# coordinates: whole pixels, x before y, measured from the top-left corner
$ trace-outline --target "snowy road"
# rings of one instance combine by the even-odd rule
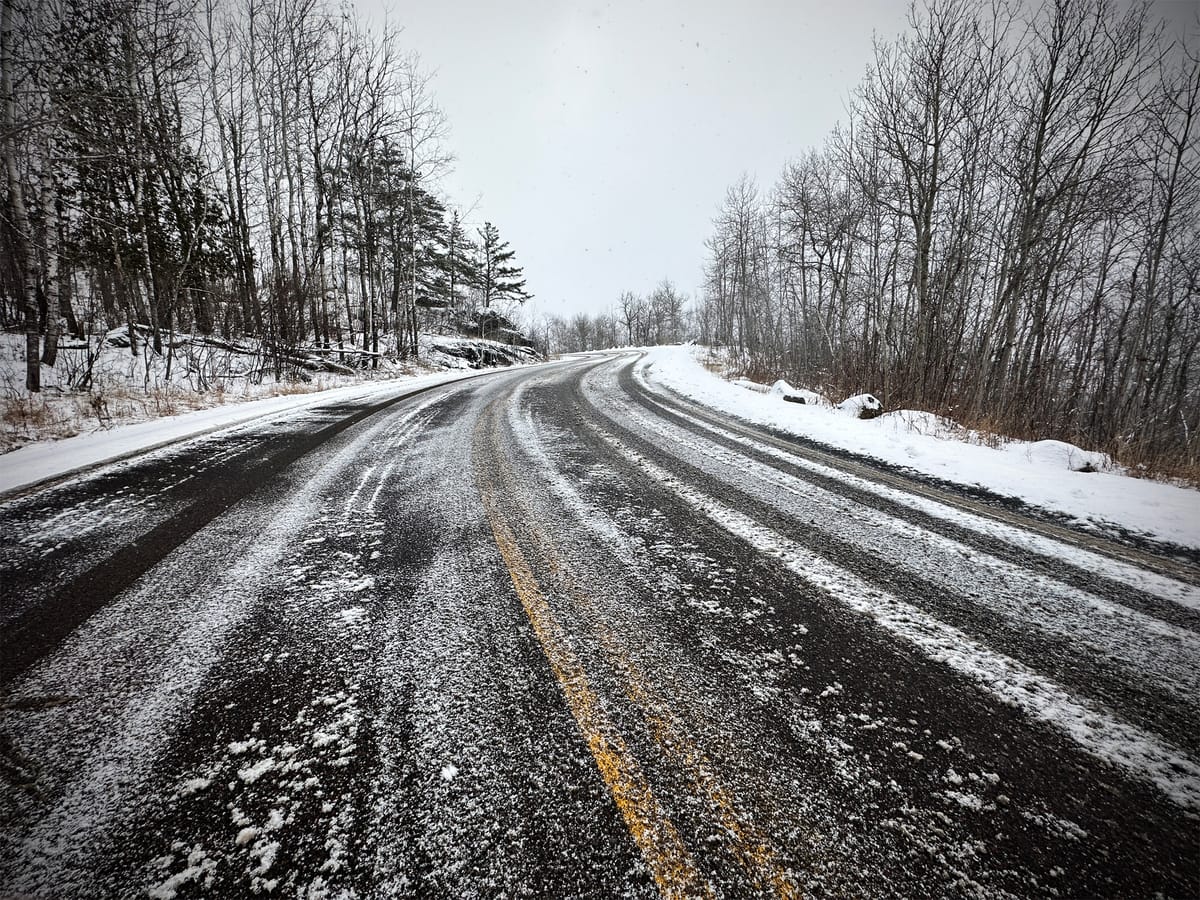
[[[1200,573],[1183,563],[1153,560],[1041,525],[1027,531],[1009,513],[944,502],[928,485],[910,489],[693,409],[658,387],[630,357],[572,361],[433,388],[412,397],[310,407],[289,417],[209,435],[0,505],[0,897],[821,896],[1195,896],[1200,881]]]

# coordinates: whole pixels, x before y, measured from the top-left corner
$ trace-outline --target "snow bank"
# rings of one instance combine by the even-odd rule
[[[0,495],[45,481],[190,438],[257,419],[291,412],[304,407],[372,398],[381,400],[390,395],[469,378],[479,373],[459,370],[392,379],[304,394],[280,396],[217,407],[82,435],[57,441],[31,443],[0,456]]]
[[[874,395],[864,393],[852,396],[838,404],[836,408],[859,419],[874,419],[880,417],[883,413],[883,405]]]
[[[758,424],[895,464],[953,483],[981,487],[1069,517],[1085,527],[1116,527],[1152,539],[1200,549],[1200,494],[1194,490],[1128,476],[1111,466],[1106,456],[1056,441],[1008,442],[997,448],[971,442],[972,434],[951,421],[924,412],[897,411],[869,420],[856,419],[841,411],[817,405],[780,402],[780,398],[739,387],[712,374],[695,357],[705,349],[675,346],[652,349],[641,364],[652,380],[696,402]]]
[[[464,370],[537,362],[537,354],[527,347],[453,335],[421,334],[419,360],[380,356],[355,348],[299,348],[286,358],[284,376],[276,380],[268,354],[257,340],[232,341],[192,334],[164,335],[164,346],[170,344],[170,357],[151,350],[149,329],[138,326],[139,352],[131,355],[129,330],[124,326],[82,341],[68,340],[61,344],[55,367],[41,366],[42,392],[31,396],[25,389],[24,335],[0,332],[0,453],[48,439],[60,439],[202,409],[282,395],[317,392],[445,369]]]

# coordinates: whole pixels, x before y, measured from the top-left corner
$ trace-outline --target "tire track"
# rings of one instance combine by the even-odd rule
[[[1123,560],[1114,560],[1092,549],[1031,532],[1027,527],[1041,524],[1029,519],[1017,526],[1015,517],[1000,517],[960,508],[948,494],[937,500],[926,495],[925,487],[913,481],[906,490],[859,473],[865,466],[838,468],[845,460],[810,455],[804,443],[776,440],[770,432],[753,434],[730,419],[718,424],[712,416],[699,417],[697,410],[676,404],[676,398],[652,391],[632,365],[622,367],[616,378],[626,396],[643,410],[705,441],[713,442],[786,474],[812,483],[863,506],[871,507],[994,556],[1179,626],[1200,632],[1200,572],[1180,581],[1169,575],[1158,575]],[[1064,559],[1063,554],[1080,556],[1078,563]],[[1175,575],[1187,574],[1186,566]]]
[[[969,496],[971,489],[964,486],[958,491],[935,485],[932,480],[903,474],[876,460],[858,456],[793,435],[780,434],[768,428],[745,423],[731,416],[721,416],[665,389],[650,398],[655,405],[685,419],[694,419],[709,427],[734,433],[753,442],[773,447],[791,455],[823,465],[835,471],[857,476],[869,482],[897,489],[901,492],[1067,545],[1094,553],[1100,558],[1118,561],[1132,568],[1156,573],[1192,586],[1200,586],[1200,565],[1193,561],[1200,553],[1182,548],[1166,548],[1166,553],[1178,549],[1177,558],[1149,551],[1055,523],[1031,514],[1024,515],[1004,507],[1009,498],[996,496],[985,502]],[[631,367],[620,375],[626,392],[649,396],[644,388],[639,390]]]
[[[57,587],[37,607],[23,611],[8,622],[0,639],[0,684],[10,683],[60,644],[76,628],[131,586],[183,543],[238,502],[252,495],[293,463],[370,416],[441,386],[432,386],[355,409],[314,432],[289,435],[282,447],[272,448],[262,460],[241,465],[220,467],[212,476],[190,487],[183,508],[153,526],[136,540],[119,547],[107,558]]]
[[[518,445],[544,448],[554,472],[531,459],[532,470],[544,472],[575,524],[548,514],[556,545],[570,540],[585,561],[618,554],[613,564],[646,588],[606,599],[607,614],[627,634],[645,635],[644,664],[676,708],[716,703],[714,741],[759,722],[769,730],[748,758],[764,753],[760,778],[772,783],[781,818],[768,814],[768,835],[792,834],[799,818],[816,832],[801,885],[855,895],[886,896],[919,892],[1050,894],[1054,883],[1071,893],[1151,893],[1165,886],[1170,895],[1195,877],[1178,823],[1181,811],[1154,787],[1084,753],[1072,739],[978,690],[978,683],[911,650],[861,612],[848,611],[836,594],[813,588],[780,559],[753,551],[606,443],[598,434],[610,426],[579,401],[571,384],[531,385]],[[708,676],[684,676],[678,666],[701,666]],[[791,786],[768,777],[776,768],[791,774]],[[756,796],[756,789],[741,782],[743,801]],[[750,807],[762,815],[764,798],[755,798]],[[986,790],[997,772],[999,792]]]

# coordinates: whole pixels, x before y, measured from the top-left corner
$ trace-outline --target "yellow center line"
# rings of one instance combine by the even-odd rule
[[[718,822],[725,831],[734,854],[759,891],[789,900],[802,896],[786,869],[781,866],[769,841],[740,810],[728,790],[720,781],[711,763],[699,748],[680,733],[674,717],[664,703],[652,695],[645,679],[635,663],[619,648],[612,648],[611,652],[620,654],[620,666],[627,679],[627,688],[630,699],[641,708],[653,731],[657,742],[684,768],[697,792],[707,797],[712,807],[716,810]],[[614,638],[606,629],[603,635],[607,647]]]
[[[609,659],[625,677],[627,697],[641,710],[653,733],[656,741],[684,769],[697,792],[707,798],[727,836],[733,854],[759,890],[781,898],[796,898],[801,894],[789,874],[778,861],[777,856],[769,841],[746,817],[715,773],[711,763],[697,745],[682,734],[676,719],[665,702],[657,696],[641,669],[633,660],[609,627],[603,622],[592,622]],[[591,607],[591,599],[580,587],[561,564],[547,536],[535,525],[530,525],[529,530],[548,566],[557,578],[564,581],[568,593],[582,605]]]
[[[495,481],[499,481],[521,507],[513,477],[493,439],[485,454],[476,456],[476,478],[495,539],[526,612],[600,770],[662,894],[669,897],[713,896],[712,887],[704,882],[689,851],[656,800],[636,760],[604,712],[547,601],[495,499]],[[801,896],[788,872],[781,866],[768,839],[759,832],[738,807],[699,748],[683,736],[666,703],[655,695],[644,675],[606,624],[592,621],[607,657],[625,677],[627,697],[642,711],[657,744],[684,769],[696,792],[707,799],[734,855],[759,891],[785,899]],[[540,558],[553,577],[566,583],[568,594],[580,605],[591,608],[591,600],[560,561],[549,538],[536,525],[526,525]],[[474,436],[477,449],[485,427],[495,428],[493,406],[481,417]]]
[[[490,468],[499,460],[494,446],[484,449],[483,432],[493,421],[493,406],[481,415],[475,430],[475,477],[494,537],[525,612],[606,785],[662,896],[669,898],[715,897],[715,893],[702,877],[694,859],[655,796],[641,767],[609,718],[567,640],[495,499]]]
[[[500,552],[507,567],[520,600],[604,780],[663,897],[673,898],[714,897],[711,887],[705,883],[678,832],[661,807],[632,753],[606,714],[583,669],[570,648],[504,518],[500,515],[489,486],[480,484],[484,505]]]

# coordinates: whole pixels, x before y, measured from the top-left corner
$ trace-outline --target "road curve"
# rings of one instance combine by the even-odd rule
[[[633,354],[507,372],[381,403],[330,405],[202,437],[0,504],[0,897],[851,896],[1193,896],[1200,879],[1200,591],[1191,571],[974,507],[703,412],[660,389]]]

